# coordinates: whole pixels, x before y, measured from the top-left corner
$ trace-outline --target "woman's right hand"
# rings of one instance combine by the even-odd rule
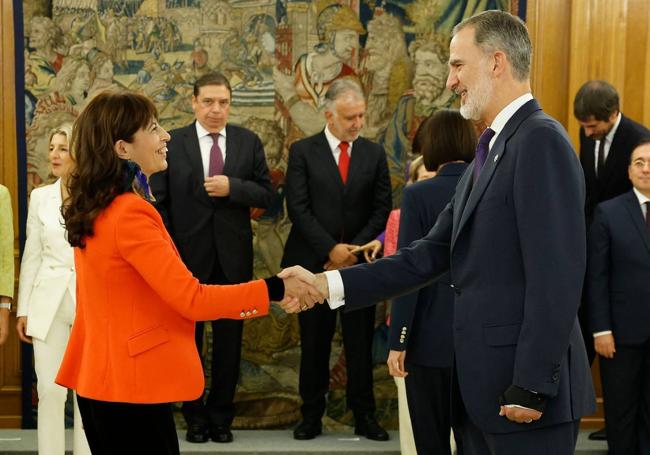
[[[373,262],[377,257],[377,256],[382,249],[383,245],[379,240],[375,239],[367,243],[352,250],[351,253],[354,254],[361,252],[363,252],[365,258],[367,262]]]
[[[32,344],[32,338],[26,334],[27,322],[27,316],[22,316],[17,318],[16,329],[20,340],[27,343]]]

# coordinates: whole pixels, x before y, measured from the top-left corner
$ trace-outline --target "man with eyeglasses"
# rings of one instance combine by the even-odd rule
[[[273,199],[273,191],[262,143],[258,136],[244,128],[228,124],[232,95],[229,80],[219,73],[209,73],[195,81],[192,105],[196,120],[190,125],[171,131],[167,157],[168,169],[151,177],[151,184],[157,207],[187,267],[204,284],[234,284],[248,281],[252,278],[253,266],[252,232],[249,213],[251,207],[266,208]],[[211,371],[212,385],[208,395],[183,404],[183,413],[188,425],[186,438],[189,442],[200,443],[209,440],[225,443],[234,440],[230,429],[234,416],[233,401],[239,374],[243,320],[212,320],[212,354]],[[202,353],[203,323],[196,323],[196,339],[198,350]]]
[[[650,326],[650,238],[650,136],[641,140],[632,153],[628,169],[628,176],[632,185],[632,190],[598,205],[595,210],[593,222],[589,231],[588,254],[589,258],[586,279],[586,293],[589,310],[590,331],[594,338],[595,348],[600,357],[600,370],[603,392],[609,454],[640,455],[650,453]]]

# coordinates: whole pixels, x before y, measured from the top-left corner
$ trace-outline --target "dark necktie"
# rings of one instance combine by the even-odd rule
[[[491,140],[495,135],[495,131],[488,127],[484,130],[479,139],[476,151],[475,162],[473,172],[474,177],[474,181],[476,182],[485,163],[489,150],[489,144]]]
[[[209,133],[213,140],[213,144],[210,150],[209,169],[209,176],[220,175],[223,173],[224,162],[222,152],[220,148],[218,143],[219,133]]]
[[[649,230],[650,230],[650,202],[645,202],[646,210],[645,218],[646,224]]]
[[[338,165],[340,174],[343,182],[345,184],[347,179],[349,167],[349,163],[350,159],[348,152],[349,144],[348,142],[341,142],[339,145],[340,152],[339,161]]]
[[[601,176],[604,169],[605,159],[604,155],[605,153],[605,138],[603,138],[603,139],[599,141],[599,145],[597,153],[597,176],[599,177]]]

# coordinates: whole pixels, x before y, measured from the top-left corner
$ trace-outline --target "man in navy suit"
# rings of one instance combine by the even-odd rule
[[[460,96],[462,116],[490,125],[479,141],[477,156],[459,182],[455,195],[427,236],[395,254],[379,261],[311,277],[302,271],[303,279],[316,285],[333,307],[342,305],[351,310],[425,286],[448,271],[455,295],[453,328],[454,346],[453,425],[460,432],[464,454],[573,455],[581,416],[595,411],[594,391],[577,316],[586,264],[586,240],[584,210],[584,180],[578,159],[562,126],[543,112],[530,93],[529,73],[532,49],[526,27],[520,19],[502,11],[486,11],[456,25],[450,45],[450,73],[446,85]]]
[[[585,178],[586,192],[585,209],[587,226],[590,225],[596,205],[602,202],[627,192],[632,188],[628,177],[628,169],[630,154],[641,138],[649,136],[650,132],[642,125],[623,115],[619,107],[619,96],[615,88],[604,80],[591,80],[582,85],[576,95],[574,102],[574,114],[580,125],[580,160]],[[595,357],[593,338],[589,329],[588,304],[583,304],[578,313],[589,360],[592,364]],[[606,436],[604,429],[590,434],[590,439],[605,440]]]
[[[231,101],[231,89],[228,79],[219,73],[208,73],[195,82],[192,103],[196,121],[184,127],[171,131],[167,170],[152,176],[151,185],[156,201],[156,206],[186,266],[204,284],[232,284],[246,282],[252,278],[253,268],[252,230],[250,220],[250,207],[266,208],[272,201],[274,194],[262,144],[258,136],[246,129],[228,123]],[[212,383],[208,397],[183,404],[183,414],[189,426],[185,437],[189,442],[200,443],[211,439],[216,442],[228,443],[234,439],[230,428],[235,411],[233,402],[239,375],[243,321],[223,319],[212,321]],[[196,324],[196,339],[198,350],[202,352],[203,326],[202,322]]]
[[[595,349],[600,356],[600,370],[608,435],[609,454],[614,455],[640,455],[650,453],[650,323],[650,215],[650,135],[633,150],[628,167],[628,176],[634,188],[630,191],[600,204],[596,208],[589,235],[589,256],[586,286],[591,332],[594,338]]]

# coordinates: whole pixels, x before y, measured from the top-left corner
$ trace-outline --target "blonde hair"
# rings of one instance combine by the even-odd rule
[[[51,143],[52,139],[55,135],[64,135],[67,139],[69,144],[72,136],[72,123],[64,123],[59,126],[54,128],[50,130],[48,137],[48,144]]]
[[[418,171],[421,166],[424,166],[424,160],[422,155],[419,155],[410,163],[409,168],[409,182],[416,182],[418,179]]]

